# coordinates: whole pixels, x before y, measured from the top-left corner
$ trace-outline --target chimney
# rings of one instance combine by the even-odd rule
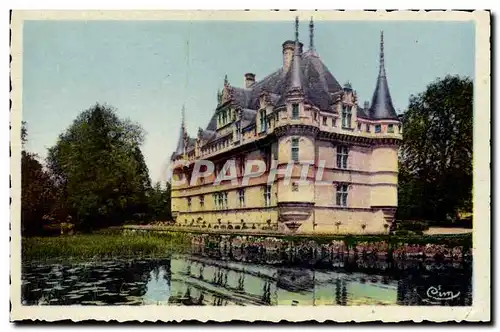
[[[290,67],[290,65],[292,61],[295,47],[295,42],[291,40],[287,40],[282,44],[283,60],[283,68],[286,72]],[[299,43],[300,48],[299,50],[299,54],[302,54],[303,48],[303,44]]]
[[[245,79],[244,84],[245,82],[245,88],[248,88],[255,83],[255,74],[251,73],[247,73],[244,75]]]
[[[369,101],[365,101],[364,104],[364,110],[368,110],[369,108]]]

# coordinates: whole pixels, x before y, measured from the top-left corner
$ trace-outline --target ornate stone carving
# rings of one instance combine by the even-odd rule
[[[278,137],[280,136],[291,135],[304,136],[315,137],[317,136],[319,132],[319,128],[314,126],[299,124],[294,124],[292,125],[288,125],[277,127],[275,130],[275,132]]]
[[[217,92],[217,103],[218,105],[222,104],[223,96],[222,91],[219,89]]]
[[[295,231],[301,226],[303,221],[308,219],[311,216],[314,205],[314,203],[302,202],[278,202],[279,216],[280,222],[286,225],[289,230]]]
[[[269,94],[268,92],[264,90],[260,95],[260,101],[259,99],[260,104],[260,108],[262,109],[266,107],[269,102]]]
[[[224,86],[222,91],[221,100],[220,104],[223,104],[230,100],[231,100],[232,94],[232,88],[228,81],[227,76],[228,75],[225,75],[224,82]]]

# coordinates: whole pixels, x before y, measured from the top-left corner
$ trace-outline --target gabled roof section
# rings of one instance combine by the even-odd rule
[[[380,65],[379,72],[375,89],[372,99],[371,106],[369,110],[369,114],[370,118],[377,120],[386,119],[394,120],[398,120],[397,114],[393,106],[392,101],[389,90],[386,74],[384,60],[384,45],[383,32],[381,32],[380,43]]]

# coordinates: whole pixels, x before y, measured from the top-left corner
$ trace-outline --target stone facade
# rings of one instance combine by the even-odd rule
[[[383,58],[383,37],[381,37],[380,70],[371,106],[366,101],[363,107],[358,106],[356,93],[348,83],[342,88],[320,59],[312,45],[313,26],[311,21],[310,49],[303,53],[297,30],[295,42],[287,41],[283,44],[283,64],[279,70],[259,81],[250,73],[245,74],[245,88],[233,87],[225,77],[223,90],[218,93],[218,104],[207,129],[199,129],[197,138],[190,138],[183,123],[177,149],[172,155],[174,183],[184,179],[185,183],[172,185],[172,210],[177,224],[215,229],[278,230],[284,232],[306,232],[354,234],[388,232],[397,206],[398,147],[402,137],[402,128],[390,98]],[[215,166],[214,174],[192,181],[193,167],[198,160],[210,160]],[[214,185],[214,181],[228,160],[235,163],[236,179]],[[267,166],[264,174],[242,181],[252,161],[261,161]],[[287,171],[291,175],[289,181],[285,175]]]

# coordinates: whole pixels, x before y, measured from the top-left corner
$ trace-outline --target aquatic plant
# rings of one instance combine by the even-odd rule
[[[190,244],[190,238],[189,234],[172,232],[158,233],[145,231],[143,234],[137,233],[130,235],[90,234],[70,236],[46,237],[35,237],[23,238],[21,243],[22,259],[24,261],[37,259],[39,260],[59,258],[64,259],[87,259],[91,258],[95,259],[125,257],[163,256],[174,251],[177,252],[181,251]]]

